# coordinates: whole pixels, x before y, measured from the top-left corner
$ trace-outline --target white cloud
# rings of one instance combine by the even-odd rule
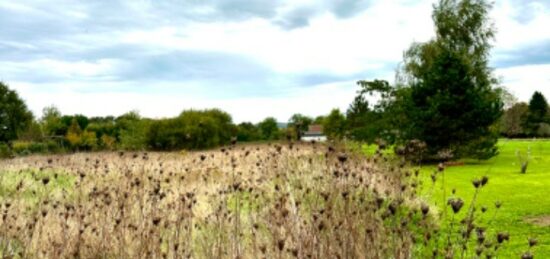
[[[508,1],[498,1],[493,12],[493,16],[498,30],[496,41],[497,50],[503,51],[506,50],[513,50],[522,47],[528,46],[537,42],[543,42],[550,39],[550,30],[547,29],[550,22],[550,9],[541,4],[543,3],[531,2],[524,3],[522,0],[520,5],[526,6],[518,6],[518,2]],[[524,18],[519,18],[520,15],[525,16]]]
[[[223,9],[225,2],[215,1],[214,5],[198,4],[184,10],[149,1],[113,1],[113,9],[91,3],[79,4],[66,0],[58,0],[58,5],[68,8],[54,8],[41,2],[0,2],[0,15],[5,14],[0,35],[0,79],[17,89],[37,114],[45,105],[56,104],[65,113],[82,113],[88,115],[118,115],[137,108],[146,116],[155,117],[172,116],[187,108],[219,107],[231,113],[236,121],[258,121],[268,116],[274,116],[283,121],[296,112],[312,115],[327,113],[332,107],[347,108],[357,89],[354,80],[379,78],[392,81],[394,69],[401,60],[403,51],[414,41],[426,41],[434,35],[431,17],[432,5],[436,0],[396,0],[361,2],[360,8],[350,14],[334,6],[334,1],[288,0],[266,6],[257,1],[242,13],[237,8]],[[498,30],[493,57],[497,66],[504,61],[514,66],[495,70],[505,84],[522,100],[526,101],[536,89],[550,96],[549,62],[537,61],[539,65],[529,64],[529,60],[518,56],[522,49],[550,42],[550,6],[542,1],[498,0],[492,13]],[[281,26],[281,21],[291,15],[300,19],[292,26]],[[139,91],[144,83],[157,91]],[[225,73],[218,81],[212,80],[213,74]],[[353,1],[337,1],[355,6]],[[236,4],[246,3],[239,0],[232,0]],[[104,13],[105,19],[95,20]],[[259,90],[250,92],[251,85]],[[298,79],[312,77],[303,82]]]
[[[507,87],[520,101],[528,101],[535,91],[539,91],[549,98],[550,98],[550,64],[544,64],[542,65],[530,65],[520,66],[496,70],[496,74],[503,79],[503,85]]]
[[[149,31],[143,30],[129,32],[119,38],[121,42],[133,44],[147,44],[154,47],[165,49],[224,51],[247,56],[261,61],[280,73],[295,73],[317,71],[324,71],[342,74],[350,74],[368,70],[377,70],[389,63],[396,64],[402,58],[402,52],[414,41],[427,41],[433,34],[430,15],[431,6],[427,0],[409,7],[390,1],[376,3],[364,13],[349,19],[339,19],[328,13],[317,16],[310,21],[309,26],[287,31],[264,19],[252,19],[242,22],[195,23],[182,27],[161,27]]]

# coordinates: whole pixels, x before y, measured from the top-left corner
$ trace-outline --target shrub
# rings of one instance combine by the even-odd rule
[[[0,143],[0,159],[5,158],[9,158],[11,155],[12,154],[10,149],[8,145],[4,143]]]

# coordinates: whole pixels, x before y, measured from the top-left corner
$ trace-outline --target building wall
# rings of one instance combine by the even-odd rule
[[[310,141],[324,142],[328,139],[327,138],[326,136],[302,136],[301,139],[303,141],[309,142]]]

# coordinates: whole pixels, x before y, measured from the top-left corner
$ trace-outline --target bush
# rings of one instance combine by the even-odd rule
[[[159,150],[178,150],[185,149],[192,150],[210,148],[229,143],[231,137],[235,135],[236,129],[232,123],[230,115],[217,109],[198,111],[193,110],[185,111],[179,116],[175,118],[156,121],[152,122],[147,135],[147,142],[152,149]]]
[[[540,123],[537,133],[537,136],[542,137],[550,137],[550,124],[544,123]]]
[[[0,159],[7,158],[9,158],[12,154],[12,153],[8,145],[4,143],[0,143]]]
[[[18,155],[25,155],[38,154],[57,153],[63,150],[55,141],[36,142],[28,141],[15,141],[13,144],[12,153]]]

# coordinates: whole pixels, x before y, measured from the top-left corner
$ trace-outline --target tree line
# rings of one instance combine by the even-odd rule
[[[327,131],[331,137],[338,138],[345,136],[343,126],[331,126],[339,123],[343,125],[345,118],[336,110],[327,116],[320,116],[314,119],[300,114],[293,115],[288,122],[288,127],[281,127],[275,118],[269,117],[258,123],[245,122],[234,124],[231,115],[219,109],[193,110],[186,110],[177,116],[172,118],[154,119],[142,117],[137,111],[131,111],[120,116],[90,117],[81,114],[71,115],[62,114],[55,106],[44,107],[40,117],[36,117],[31,113],[22,99],[4,83],[0,82],[0,152],[5,156],[11,153],[19,155],[35,153],[47,153],[81,151],[116,150],[154,150],[165,151],[185,149],[189,150],[206,149],[228,144],[233,140],[241,142],[250,142],[288,140],[296,140],[313,123],[326,125]]]
[[[510,138],[530,138],[537,137],[546,138],[550,137],[550,108],[546,98],[542,93],[537,91],[532,96],[528,103],[522,102],[515,102],[511,104],[509,108],[506,109],[500,120],[500,133],[504,136]]]
[[[387,80],[358,80],[359,89],[355,98],[344,113],[336,108],[326,115],[314,118],[299,114],[293,115],[288,122],[289,127],[281,129],[274,118],[269,117],[257,124],[246,122],[234,124],[230,115],[218,109],[200,110],[186,110],[174,118],[160,119],[141,118],[137,112],[131,112],[118,117],[87,118],[82,115],[62,115],[53,107],[45,108],[41,118],[35,119],[14,91],[9,90],[5,84],[0,84],[0,142],[4,142],[8,149],[19,150],[19,146],[30,145],[35,149],[50,147],[72,150],[123,149],[136,150],[150,149],[155,150],[200,149],[223,145],[235,140],[243,142],[254,141],[269,141],[285,139],[298,139],[310,124],[322,124],[327,137],[332,140],[345,139],[394,146],[399,153],[420,153],[426,159],[448,159],[468,157],[480,159],[487,159],[499,153],[496,144],[499,137],[550,137],[550,123],[546,98],[537,91],[529,103],[514,103],[513,98],[500,84],[489,64],[490,51],[492,47],[496,30],[489,16],[492,4],[484,0],[440,0],[434,7],[432,15],[436,36],[427,42],[414,42],[404,53],[403,60],[397,70],[395,83],[390,84]],[[368,103],[369,99],[377,102]]]

